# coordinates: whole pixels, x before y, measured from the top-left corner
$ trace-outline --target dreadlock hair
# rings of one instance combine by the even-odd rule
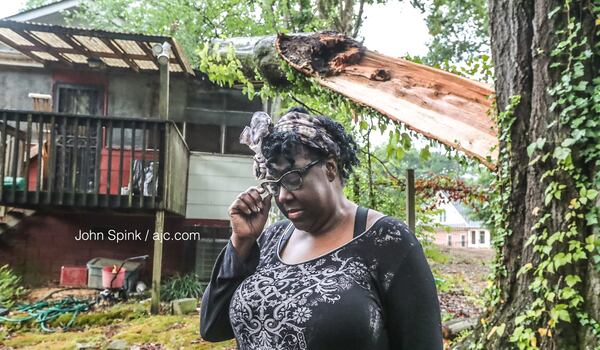
[[[279,131],[274,132],[266,136],[262,141],[261,151],[267,160],[267,164],[274,162],[280,157],[284,157],[293,167],[295,162],[295,157],[299,150],[303,148],[307,150],[311,160],[324,159],[330,156],[334,156],[336,161],[343,184],[349,177],[353,170],[354,166],[360,164],[357,155],[358,147],[352,136],[347,133],[342,125],[326,116],[319,115],[313,117],[317,118],[322,124],[324,128],[334,142],[336,142],[340,149],[340,155],[336,158],[334,154],[329,154],[325,150],[312,147],[303,143],[295,133],[287,131],[283,132]],[[310,114],[307,110],[301,107],[293,107],[285,113],[296,112],[306,114]]]

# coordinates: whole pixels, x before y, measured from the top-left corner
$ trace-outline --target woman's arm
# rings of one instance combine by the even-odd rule
[[[229,318],[229,306],[233,294],[242,281],[254,272],[259,261],[259,246],[254,242],[247,257],[243,260],[238,254],[230,241],[222,251],[217,259],[211,276],[211,280],[203,295],[201,304],[200,327],[200,333],[203,339],[210,341],[223,341],[234,337]]]
[[[271,202],[272,194],[262,198],[263,188],[251,187],[239,194],[228,209],[232,231],[232,236],[226,247],[220,254],[215,264],[209,285],[203,296],[201,306],[201,313],[200,332],[203,339],[210,341],[220,341],[230,339],[234,337],[229,320],[229,305],[233,294],[242,281],[254,272],[259,261],[260,253],[257,242],[267,220]]]
[[[415,237],[410,232],[410,242],[408,250],[399,264],[387,289],[384,302],[384,312],[389,333],[391,350],[441,350],[443,346],[439,302],[434,279],[421,247]]]

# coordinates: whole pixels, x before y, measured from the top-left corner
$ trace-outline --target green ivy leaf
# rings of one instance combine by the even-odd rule
[[[556,147],[553,154],[553,157],[558,160],[563,160],[567,158],[570,154],[571,150],[567,148],[561,147]]]
[[[572,287],[579,282],[581,282],[581,278],[579,276],[575,275],[567,275],[565,279],[566,282],[569,287]]]
[[[518,277],[523,274],[530,270],[533,266],[532,263],[527,263],[521,267],[517,273],[517,277]]]
[[[428,146],[424,148],[420,151],[420,159],[424,161],[426,161],[430,159],[431,154]]]

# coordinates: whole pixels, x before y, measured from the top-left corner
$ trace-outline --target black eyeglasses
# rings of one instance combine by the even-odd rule
[[[279,196],[280,187],[283,186],[286,190],[290,191],[294,191],[300,189],[302,185],[303,177],[308,170],[313,166],[321,162],[321,159],[311,162],[302,168],[296,169],[291,170],[282,175],[279,179],[275,180],[266,180],[260,183],[260,186],[270,193],[275,196]]]

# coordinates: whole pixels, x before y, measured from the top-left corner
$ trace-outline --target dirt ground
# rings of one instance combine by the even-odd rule
[[[484,291],[487,283],[487,279],[491,271],[491,267],[494,257],[494,251],[490,249],[451,248],[443,246],[436,246],[448,259],[444,262],[438,262],[430,261],[431,267],[437,277],[443,279],[438,288],[443,319],[476,317],[481,313],[484,307],[482,297]]]

